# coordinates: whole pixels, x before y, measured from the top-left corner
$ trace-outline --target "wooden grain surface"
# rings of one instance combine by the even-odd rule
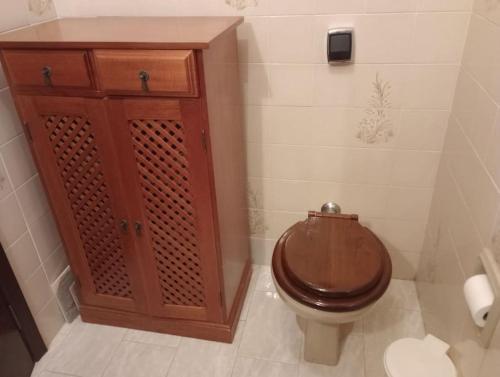
[[[392,273],[392,264],[387,250],[380,240],[368,229],[357,224],[357,217],[324,215],[312,212],[306,221],[297,223],[286,231],[278,241],[273,255],[272,266],[274,275],[282,289],[293,298],[304,304],[324,311],[341,312],[359,310],[374,302],[383,295],[389,284]]]
[[[295,225],[293,234],[288,238],[283,257],[284,267],[289,277],[297,283],[318,294],[328,297],[347,297],[363,293],[370,289],[377,284],[383,271],[383,249],[376,238],[354,219],[347,217],[324,217],[310,216],[308,220]]]
[[[94,18],[71,18],[55,20],[14,31],[0,34],[0,48],[141,48],[174,49],[207,49],[211,43],[226,32],[235,28],[243,21],[243,17],[96,17]]]
[[[87,52],[83,51],[23,50],[8,50],[3,52],[6,68],[9,72],[12,84],[16,86],[44,87],[87,88],[92,88],[92,83]],[[45,82],[42,72],[44,68],[51,68],[50,86]]]
[[[139,94],[163,93],[180,96],[197,96],[195,57],[192,50],[106,50],[98,49],[93,53],[99,87],[106,92],[120,94],[127,92],[131,94]],[[139,76],[139,72],[147,72],[149,76],[146,91]]]

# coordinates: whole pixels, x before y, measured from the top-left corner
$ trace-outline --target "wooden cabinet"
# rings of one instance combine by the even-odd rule
[[[204,48],[196,48],[201,42],[185,42],[181,48],[170,48],[169,42],[151,49],[145,38],[157,39],[147,29],[148,21],[144,18],[144,41],[124,45],[108,35],[109,42],[97,42],[89,35],[82,50],[83,35],[73,42],[70,36],[60,36],[50,43],[50,51],[38,40],[25,40],[25,34],[10,33],[0,40],[3,65],[65,245],[72,268],[79,281],[82,319],[88,321],[225,341],[232,341],[250,275],[247,214],[245,196],[245,167],[235,30],[240,18],[200,18],[200,31],[211,25],[212,33]],[[57,20],[33,28],[38,38],[55,38],[50,28],[58,25],[61,31],[70,24],[74,27],[89,20]],[[108,30],[106,23],[135,23],[138,19],[100,20],[97,26]],[[186,19],[185,29],[196,28],[196,24]],[[182,19],[165,19],[166,26],[173,20],[182,25]]]

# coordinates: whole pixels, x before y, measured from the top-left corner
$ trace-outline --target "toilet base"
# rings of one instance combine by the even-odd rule
[[[305,336],[304,355],[304,360],[315,363],[329,365],[336,365],[340,358],[343,340],[352,329],[354,323],[364,317],[373,307],[375,303],[369,305],[361,309],[349,312],[331,312],[315,309],[302,304],[289,296],[280,286],[276,280],[273,271],[272,276],[277,292],[286,305],[295,312],[298,324]]]
[[[307,320],[298,316],[298,321],[304,332],[305,339],[304,344],[304,359],[309,362],[330,365],[337,365],[340,357],[341,349],[342,329],[340,325],[334,325],[321,323],[313,320]]]

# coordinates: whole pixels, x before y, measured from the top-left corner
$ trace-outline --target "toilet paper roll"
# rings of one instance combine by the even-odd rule
[[[493,291],[486,274],[472,276],[465,282],[464,289],[465,298],[472,317],[477,326],[481,327],[485,326],[489,310],[490,310],[495,298]]]

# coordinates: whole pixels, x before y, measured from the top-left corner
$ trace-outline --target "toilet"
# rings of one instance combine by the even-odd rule
[[[448,344],[437,338],[432,335],[428,335],[423,339],[405,338],[396,341],[387,348],[384,355],[384,364],[387,377],[457,377],[457,372],[455,366],[447,354],[449,348]]]
[[[296,313],[298,322],[305,335],[304,356],[305,361],[329,365],[337,365],[340,356],[342,339],[352,323],[357,321],[367,314],[387,289],[391,279],[392,269],[391,259],[386,248],[373,232],[359,223],[357,215],[343,215],[334,213],[310,212],[307,219],[294,225],[285,232],[278,241],[275,247],[272,260],[272,276],[278,293],[285,303]]]

